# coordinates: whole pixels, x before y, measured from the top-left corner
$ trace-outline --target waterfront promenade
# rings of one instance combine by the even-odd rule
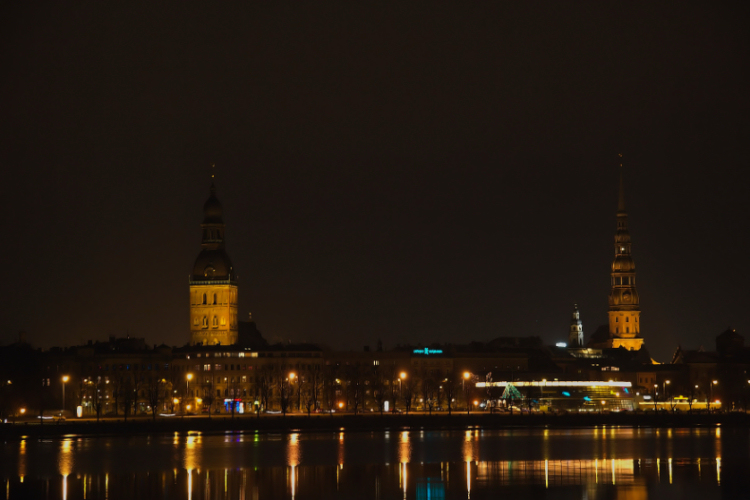
[[[387,429],[453,429],[474,426],[485,428],[589,427],[594,426],[667,427],[731,426],[750,427],[750,415],[742,412],[688,414],[667,412],[605,413],[579,413],[558,415],[541,413],[519,414],[477,412],[468,414],[456,411],[450,415],[443,412],[431,415],[423,413],[393,414],[368,413],[364,414],[308,414],[292,413],[285,415],[215,415],[210,418],[206,415],[162,417],[153,418],[144,416],[132,417],[125,421],[123,417],[115,418],[91,419],[45,420],[42,424],[30,420],[10,422],[0,425],[0,440],[16,439],[25,436],[109,435],[200,431],[205,432],[242,431],[276,432],[297,431],[375,431]]]

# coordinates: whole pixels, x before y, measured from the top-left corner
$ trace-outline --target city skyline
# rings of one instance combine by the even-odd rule
[[[3,218],[8,285],[0,298],[7,322],[0,343],[10,343],[22,329],[33,344],[46,347],[128,335],[180,346],[189,341],[188,276],[200,245],[201,206],[207,194],[212,163],[227,226],[227,248],[239,276],[239,320],[252,313],[266,339],[319,342],[350,350],[377,344],[485,341],[502,336],[539,336],[547,344],[567,340],[573,304],[578,304],[586,340],[606,320],[613,241],[616,226],[618,153],[624,154],[625,186],[646,347],[658,361],[668,361],[676,346],[712,348],[715,336],[730,326],[748,335],[743,240],[750,229],[743,174],[748,162],[748,124],[746,10],[717,6],[685,6],[677,13],[661,7],[553,6],[544,12],[519,5],[487,8],[378,10],[366,7],[303,9],[289,13],[272,6],[216,13],[93,9],[78,17],[55,5],[40,13],[19,5],[3,16],[9,36],[2,42],[4,124],[0,158],[9,188]]]

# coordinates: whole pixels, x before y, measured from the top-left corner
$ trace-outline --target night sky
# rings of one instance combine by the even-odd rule
[[[240,277],[240,320],[251,311],[266,339],[321,342],[336,348],[393,347],[398,343],[487,341],[500,336],[539,336],[547,343],[566,340],[573,303],[579,303],[586,337],[606,321],[617,202],[618,153],[624,153],[626,198],[641,301],[642,334],[654,359],[668,362],[676,346],[713,349],[715,336],[731,325],[750,342],[747,246],[750,232],[747,172],[750,162],[750,18],[748,7],[717,2],[541,2],[386,3],[260,2],[246,6],[136,3],[7,2],[0,10],[0,165],[3,175],[2,209],[4,284],[0,289],[1,344],[12,342],[23,329],[34,346],[71,345],[112,335],[144,337],[149,344],[183,345],[189,340],[188,277],[200,248],[200,224],[215,162],[217,193],[224,207],[228,252]]]

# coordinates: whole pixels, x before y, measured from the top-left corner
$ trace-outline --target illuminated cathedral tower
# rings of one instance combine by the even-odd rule
[[[202,225],[202,249],[195,262],[189,283],[190,297],[191,345],[201,344],[206,345],[228,345],[237,343],[238,335],[237,305],[238,291],[235,272],[230,259],[224,249],[225,227],[222,217],[222,208],[216,196],[216,189],[212,182],[209,199],[204,204],[204,219]]]
[[[609,296],[609,340],[604,347],[615,348],[624,347],[629,350],[639,350],[643,344],[643,339],[640,333],[640,317],[639,296],[636,289],[636,275],[634,262],[631,253],[631,240],[627,225],[627,213],[625,207],[623,182],[621,170],[619,188],[619,199],[617,215],[617,228],[615,238],[615,256],[612,264],[611,281],[611,290]]]

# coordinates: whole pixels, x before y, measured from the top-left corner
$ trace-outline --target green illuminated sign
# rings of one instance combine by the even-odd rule
[[[422,354],[426,355],[435,354],[442,354],[443,352],[442,350],[438,349],[431,349],[426,348],[422,349],[414,349],[413,352],[415,354]]]

